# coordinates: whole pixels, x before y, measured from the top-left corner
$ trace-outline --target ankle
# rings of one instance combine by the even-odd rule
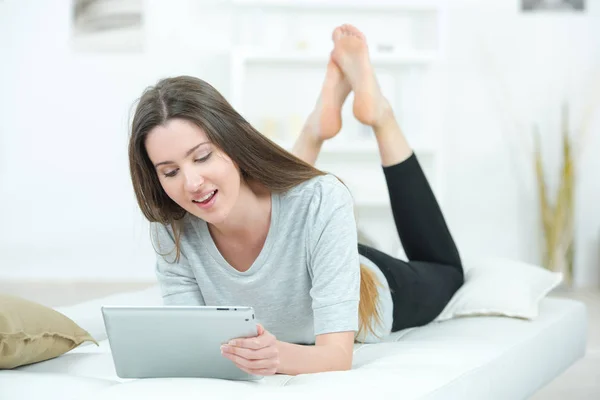
[[[312,148],[320,148],[325,140],[320,137],[320,135],[318,123],[311,121],[312,118],[310,118],[305,124],[302,129],[300,133],[299,138],[304,144]]]
[[[397,122],[394,115],[393,111],[388,102],[384,97],[383,99],[380,114],[378,118],[373,122],[372,127],[375,133],[387,131],[397,126]]]

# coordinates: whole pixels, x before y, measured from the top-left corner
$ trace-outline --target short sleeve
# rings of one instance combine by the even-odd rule
[[[312,287],[310,291],[314,316],[314,334],[318,335],[327,333],[358,330],[358,308],[360,293],[360,263],[357,244],[357,229],[354,215],[353,202],[348,189],[340,182],[331,184],[330,190],[324,190],[320,199],[315,199],[315,226],[310,230],[309,243],[312,249],[309,261],[312,281]]]
[[[176,254],[174,238],[170,229],[160,223],[152,223],[155,252],[157,250],[155,272],[161,289],[164,305],[205,305],[205,303],[195,276],[191,267],[184,253],[180,252],[179,260],[175,262]]]

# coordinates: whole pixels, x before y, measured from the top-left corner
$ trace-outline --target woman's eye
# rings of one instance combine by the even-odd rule
[[[207,160],[212,154],[212,152],[210,153],[205,156],[201,158],[195,159],[195,162],[203,162]]]
[[[175,170],[165,173],[164,174],[165,177],[172,177],[176,175],[177,171],[178,170]]]
[[[212,152],[203,157],[195,159],[194,162],[203,162],[209,159],[212,154]],[[173,177],[177,174],[178,170],[179,169],[175,169],[175,170],[164,173],[162,174],[166,177]]]

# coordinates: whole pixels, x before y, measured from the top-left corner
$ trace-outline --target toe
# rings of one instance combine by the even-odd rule
[[[349,24],[348,23],[347,28],[348,32],[355,36],[362,36],[362,32],[354,26]]]
[[[339,40],[343,35],[343,28],[341,27],[336,27],[332,34],[332,38],[334,42]]]

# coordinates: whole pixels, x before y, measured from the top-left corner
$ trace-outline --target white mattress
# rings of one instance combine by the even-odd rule
[[[583,303],[565,299],[545,298],[540,305],[540,316],[533,321],[502,317],[471,317],[433,323],[423,327],[409,329],[393,334],[386,343],[356,345],[352,371],[310,374],[293,377],[281,375],[266,377],[262,382],[235,382],[212,379],[163,379],[123,380],[116,376],[107,340],[103,340],[100,347],[85,345],[55,359],[9,371],[0,372],[0,399],[111,399],[166,399],[184,396],[197,395],[199,399],[218,399],[243,396],[244,400],[252,398],[286,398],[293,397],[330,398],[343,396],[377,398],[426,399],[525,399],[557,376],[585,353],[586,313]]]

